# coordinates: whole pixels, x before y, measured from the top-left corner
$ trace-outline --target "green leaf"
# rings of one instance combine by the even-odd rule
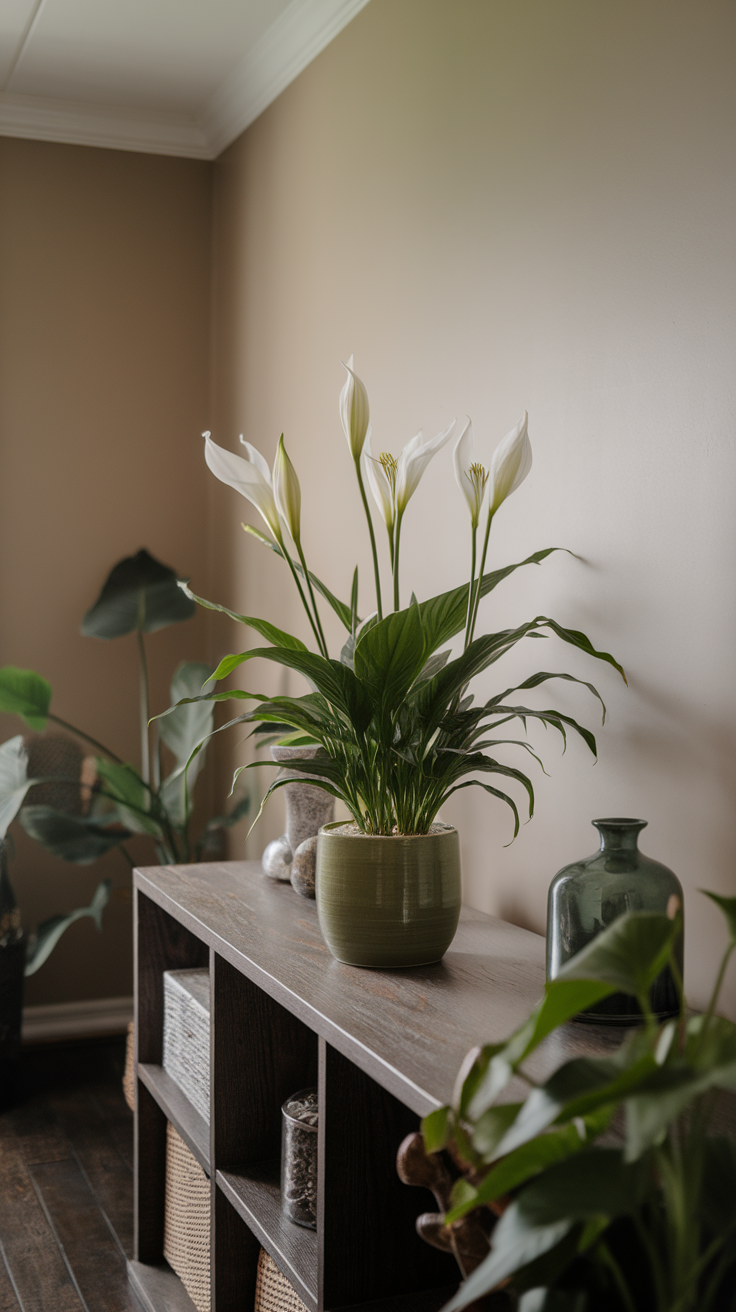
[[[0,711],[17,714],[23,718],[28,727],[35,731],[43,730],[46,725],[52,692],[50,684],[41,676],[32,671],[9,666],[0,669]]]
[[[505,702],[512,692],[529,690],[539,686],[544,682],[555,679],[577,683],[587,688],[591,693],[601,703],[602,711],[602,723],[605,725],[606,709],[600,694],[592,683],[563,672],[538,672],[515,687],[509,688],[485,704],[489,709],[498,704]]]
[[[100,757],[97,761],[97,774],[105,782],[105,793],[117,803],[117,812],[122,823],[132,832],[146,834],[159,839],[162,835],[161,828],[154,817],[149,814],[150,796],[137,770],[129,765],[108,760]],[[104,817],[97,817],[99,822]]]
[[[344,789],[322,779],[315,778],[311,781],[313,786],[319,788],[323,791],[349,805],[349,800],[345,794]],[[267,802],[272,793],[291,782],[287,777],[273,781],[267,790],[263,798],[257,815],[252,823],[248,832],[252,831],[260,817]],[[234,773],[232,788],[234,788],[238,778],[244,769],[253,768],[260,764],[268,764],[268,762],[256,762],[246,766],[241,766]]]
[[[481,780],[468,780],[455,785],[447,790],[442,796],[441,805],[445,803],[452,794],[463,789],[471,787],[479,787],[491,795],[502,801],[509,806],[514,816],[514,838],[518,835],[520,824],[517,806],[511,797]]]
[[[669,1061],[652,1071],[626,1103],[626,1154],[628,1160],[635,1160],[650,1147],[663,1139],[670,1124],[686,1110],[701,1095],[714,1088],[736,1091],[736,1025],[724,1018],[711,1016],[703,1032],[705,1017],[697,1016],[689,1020],[684,1060],[676,1051]]]
[[[20,823],[29,836],[63,860],[79,864],[89,864],[131,836],[130,831],[117,823],[107,828],[96,820],[59,812],[48,806],[26,806],[21,809],[19,816]]]
[[[667,962],[676,939],[681,934],[681,921],[669,919],[663,913],[643,912],[627,912],[616,920],[564,965],[557,974],[557,980],[594,980],[614,986],[618,990],[636,997],[644,997]]]
[[[490,1161],[490,1156],[515,1119],[522,1105],[521,1103],[506,1103],[488,1108],[478,1119],[473,1128],[471,1139],[473,1147],[480,1156]]]
[[[488,1045],[477,1052],[462,1085],[458,1113],[477,1123],[489,1108],[523,1060],[555,1029],[582,1010],[615,990],[610,986],[588,981],[555,981],[547,984],[545,996],[521,1027],[503,1044]]]
[[[105,880],[99,885],[89,906],[84,908],[80,908],[65,915],[57,915],[39,924],[35,931],[30,937],[24,972],[26,976],[33,975],[45,962],[63,934],[72,923],[84,917],[91,917],[96,923],[98,930],[102,931],[102,912],[108,901],[112,884],[110,880]]]
[[[33,781],[27,777],[28,754],[24,744],[22,735],[17,735],[0,746],[0,841],[4,839],[10,824],[16,816]]]
[[[730,937],[733,942],[736,942],[736,897],[725,897],[708,891],[703,889],[701,891],[713,901],[721,910],[727,922]]]
[[[125,558],[113,567],[104,584],[97,600],[83,617],[82,634],[108,639],[116,638],[137,630],[152,632],[192,617],[196,609],[195,603],[179,588],[177,577],[174,571],[151,556],[144,548],[134,556]]]
[[[186,583],[180,581],[179,586],[183,593],[194,602],[204,608],[225,614],[230,618],[251,628],[276,646],[287,647],[304,651],[309,650],[303,642],[268,622],[254,617],[246,616],[236,613],[221,605],[207,601],[193,593]]]
[[[506,720],[512,718],[518,718],[525,724],[526,718],[537,719],[546,726],[554,727],[561,735],[566,747],[566,736],[564,725],[570,727],[582,737],[592,754],[597,757],[597,746],[595,736],[583,726],[579,724],[572,718],[554,709],[549,709],[540,711],[522,706],[492,705],[492,714],[505,716]],[[497,723],[492,727],[497,727],[502,721]],[[526,636],[534,636],[532,633]]]
[[[701,1193],[703,1214],[708,1225],[717,1235],[736,1223],[736,1143],[733,1138],[709,1136],[703,1144],[703,1177]]]
[[[441,1150],[448,1141],[448,1130],[450,1110],[447,1106],[438,1109],[424,1117],[421,1123],[421,1131],[424,1139],[425,1151],[431,1153]]]
[[[441,1312],[456,1312],[495,1289],[503,1281],[557,1246],[572,1229],[574,1222],[565,1219],[544,1227],[533,1226],[521,1211],[518,1200],[508,1207],[499,1221],[493,1236],[493,1248],[489,1255],[461,1286],[458,1292],[443,1308]]]
[[[580,1124],[569,1124],[540,1135],[512,1150],[484,1177],[477,1189],[474,1206],[484,1205],[517,1189],[524,1183],[557,1163],[566,1161],[574,1154],[578,1153],[610,1123],[614,1108],[610,1105],[596,1115],[580,1120]],[[466,1205],[455,1207],[447,1215],[447,1223],[451,1224],[471,1209]],[[502,1140],[499,1134],[494,1147]]]
[[[355,648],[354,659],[354,673],[367,690],[372,701],[379,704],[382,715],[391,714],[400,704],[425,663],[425,639],[418,605],[412,605],[407,609],[395,612],[360,634]]]
[[[622,1071],[620,1058],[576,1058],[561,1066],[544,1085],[533,1089],[513,1125],[497,1146],[494,1156],[499,1158],[532,1139],[554,1123],[571,1122],[577,1117],[584,1117],[600,1109],[617,1103],[636,1092],[656,1068],[655,1057],[649,1053]]]
[[[419,604],[420,617],[426,636],[428,655],[460,632],[466,624],[469,585],[466,584]],[[486,596],[503,580],[517,569],[530,564],[538,564],[553,552],[568,549],[550,548],[535,553],[523,561],[483,575],[481,583],[481,597]]]
[[[537,616],[535,622],[548,627],[559,637],[564,641],[578,648],[587,654],[611,664],[619,673],[626,684],[628,682],[623,668],[611,654],[596,650],[585,634],[580,631],[565,628],[549,617]]]
[[[548,1227],[562,1219],[584,1221],[601,1216],[615,1217],[634,1214],[641,1204],[649,1182],[649,1163],[626,1163],[621,1150],[609,1148],[590,1148],[582,1151],[551,1167],[528,1184],[517,1199],[520,1212],[530,1226]]]
[[[593,980],[566,979],[558,977],[546,985],[545,997],[532,1014],[526,1027],[522,1032],[524,1036],[518,1060],[522,1060],[554,1030],[614,991],[614,986]]]
[[[201,703],[185,700],[196,695],[201,688],[212,689],[212,667],[198,662],[184,662],[177,668],[172,679],[170,690],[173,713],[160,721],[160,737],[175,757],[176,767],[162,783],[159,793],[159,800],[171,822],[180,827],[186,824],[189,810],[188,799],[205,761],[205,743],[212,732],[214,720],[214,705],[210,702]],[[194,749],[201,744],[202,748],[189,765]]]

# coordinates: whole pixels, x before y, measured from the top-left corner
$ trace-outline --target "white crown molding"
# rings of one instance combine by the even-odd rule
[[[154,115],[110,107],[4,93],[0,95],[0,136],[5,136],[210,160],[215,158],[240,135],[367,4],[370,0],[293,0],[212,97],[199,121],[179,115]]]
[[[27,1007],[23,1009],[22,1038],[24,1043],[32,1043],[124,1033],[133,1018],[133,997],[117,997],[58,1004],[53,1004]]]
[[[248,127],[367,4],[370,0],[293,0],[290,4],[213,96],[203,115],[202,124],[214,158]]]
[[[113,108],[9,94],[0,94],[0,136],[6,136],[157,154],[206,159],[213,157],[200,125],[182,116],[154,116]]]

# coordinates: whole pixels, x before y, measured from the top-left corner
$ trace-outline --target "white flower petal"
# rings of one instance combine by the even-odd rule
[[[366,439],[370,417],[369,404],[366,390],[364,385],[354,372],[353,367],[354,358],[351,353],[348,363],[343,365],[346,369],[348,376],[340,395],[339,404],[341,421],[354,461],[360,459]]]
[[[363,450],[363,465],[365,474],[375,501],[387,527],[392,530],[394,513],[390,486],[388,480],[381,464],[371,456],[371,428],[369,424]]]
[[[525,411],[518,423],[506,436],[495,450],[491,461],[490,480],[490,510],[493,515],[507,497],[518,488],[530,471],[532,464],[532,452],[528,434],[528,415]]]
[[[259,471],[269,486],[272,486],[272,481],[271,472],[267,462],[260,452],[248,442],[244,438],[241,433],[239,440],[247,451],[249,460]]]
[[[449,426],[435,437],[420,444],[421,432],[408,442],[399,456],[396,486],[396,501],[397,513],[402,513],[416,489],[425,470],[432,458],[450,438],[454,429],[456,421],[454,417]]]
[[[470,470],[472,462],[472,425],[469,417],[455,445],[453,453],[453,462],[455,470],[455,481],[467,502],[471,520],[472,526],[477,527],[480,516],[480,509],[484,499],[485,489],[479,489],[478,480],[471,479]]]
[[[279,443],[274,468],[274,497],[280,516],[286,524],[294,543],[298,544],[300,537],[301,494],[299,480],[293,465],[286,451],[282,434]]]
[[[259,511],[277,541],[281,540],[281,527],[273,492],[270,483],[270,475],[268,481],[256,464],[222,448],[211,440],[209,433],[205,433],[205,457],[207,465],[219,480],[231,487],[251,502]]]

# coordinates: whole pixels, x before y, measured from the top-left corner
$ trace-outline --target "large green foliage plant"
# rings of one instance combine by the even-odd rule
[[[152,839],[159,862],[199,860],[216,846],[222,830],[236,823],[248,810],[249,798],[243,797],[227,814],[210,819],[195,839],[192,833],[192,792],[205,760],[203,752],[186,769],[194,748],[213,731],[213,705],[183,704],[151,732],[145,636],[193,616],[196,608],[179,588],[176,573],[143,550],[117,563],[106,580],[98,598],[83,619],[83,634],[109,640],[135,633],[139,664],[140,769],[127,762],[83,729],[70,724],[52,711],[52,686],[37,672],[10,667],[0,668],[0,711],[17,715],[35,735],[52,724],[93,749],[80,778],[81,753],[68,777],[57,767],[47,774],[50,751],[44,751],[44,741],[18,734],[0,746],[0,843],[4,844],[10,823],[16,818],[28,835],[56,856],[71,863],[87,865],[117,847],[131,868],[134,860],[125,843],[136,834]],[[99,885],[89,906],[44,921],[29,937],[25,966],[26,976],[38,970],[68,927],[81,917],[92,916],[99,929],[112,884],[106,879]],[[211,667],[199,662],[183,662],[176,668],[170,687],[171,707],[197,695],[213,674]],[[20,919],[4,859],[0,876],[0,946],[20,934]],[[169,750],[173,766],[165,776],[162,771],[162,746]],[[55,804],[48,796],[68,798],[69,805]]]
[[[736,946],[736,899],[709,894],[725,915],[729,937],[705,1015],[688,1013],[674,947],[682,929],[682,915],[628,912],[565,964],[528,1020],[507,1040],[471,1051],[459,1074],[453,1104],[430,1114],[422,1125],[427,1152],[449,1151],[462,1168],[444,1224],[451,1228],[476,1209],[503,1213],[493,1231],[489,1255],[468,1278],[443,1312],[458,1312],[469,1305],[531,1312],[732,1312],[736,1306],[736,1140],[716,1129],[717,1096],[736,1092],[736,1025],[715,1013],[727,963]],[[611,1056],[569,1059],[540,1084],[529,1075],[528,1060],[541,1043],[579,1012],[617,990],[636,997],[644,1020]],[[680,1015],[660,1026],[650,1008],[648,990],[667,964],[678,982]],[[527,1098],[509,1097],[511,1080],[526,1082]]]
[[[538,758],[525,740],[508,733],[532,720],[558,731],[564,743],[570,729],[596,754],[594,734],[557,708],[529,707],[516,696],[557,679],[580,684],[603,704],[594,685],[567,673],[544,669],[478,703],[468,688],[472,681],[523,640],[553,637],[624,672],[612,655],[596,650],[585,634],[540,615],[512,629],[476,635],[481,600],[519,568],[543,562],[556,548],[538,550],[520,563],[485,571],[492,521],[503,503],[527,476],[532,460],[525,415],[494,452],[489,470],[473,460],[471,422],[466,423],[454,450],[455,475],[471,514],[470,582],[421,602],[412,594],[408,607],[400,606],[400,544],[404,513],[430,460],[450,440],[455,422],[427,442],[419,432],[396,458],[385,451],[375,460],[371,454],[368,398],[349,361],[340,412],[368,525],[374,567],[375,609],[366,619],[359,616],[358,571],[354,571],[350,602],[343,602],[307,567],[301,529],[301,489],[281,436],[273,471],[256,448],[244,441],[245,457],[220,448],[205,434],[205,456],[211,472],[257,506],[269,533],[246,530],[282,559],[290,572],[309,621],[315,649],[264,619],[237,614],[183,589],[198,604],[223,612],[258,633],[267,643],[226,657],[212,676],[217,683],[254,658],[275,663],[302,675],[310,689],[302,696],[265,696],[239,688],[201,693],[197,701],[248,700],[256,704],[228,723],[255,725],[254,731],[295,735],[290,741],[317,743],[322,749],[316,758],[292,763],[345,805],[361,831],[367,834],[426,834],[442,805],[459,790],[477,786],[512,809],[516,835],[520,815],[516,800],[496,783],[517,783],[525,793],[529,817],[534,809],[534,789],[529,775],[500,757],[508,746]],[[375,530],[365,491],[368,483],[387,532],[393,610],[385,610]],[[331,607],[346,631],[337,657],[328,651],[318,597]],[[263,799],[286,782],[277,778]],[[460,651],[448,646],[460,638]]]

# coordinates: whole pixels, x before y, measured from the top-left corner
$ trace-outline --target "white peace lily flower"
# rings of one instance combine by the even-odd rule
[[[528,414],[526,410],[516,425],[495,449],[491,462],[490,477],[490,514],[493,515],[507,497],[517,489],[527,476],[532,466],[532,451],[527,429],[528,423]]]
[[[390,532],[393,526],[394,518],[394,506],[392,489],[384,467],[381,461],[372,457],[371,446],[371,425],[369,424],[363,449],[364,468],[373,496],[386,525]]]
[[[279,514],[287,526],[294,543],[298,546],[300,539],[300,526],[301,494],[299,481],[293,465],[286,451],[282,434],[280,438],[274,468],[274,495]]]
[[[483,466],[473,462],[473,434],[471,421],[469,417],[454,448],[453,455],[454,470],[457,483],[466,500],[470,511],[472,528],[477,529],[485,496],[485,490],[489,475]]]
[[[405,445],[398,459],[398,466],[396,478],[396,511],[398,516],[402,515],[411,497],[415,491],[426,468],[434,455],[444,446],[451,436],[457,421],[453,418],[449,426],[433,438],[423,442],[421,430]]]
[[[256,507],[276,540],[280,543],[282,539],[282,531],[272,486],[271,473],[267,463],[261,454],[241,436],[240,440],[249,455],[246,459],[222,448],[212,441],[209,431],[202,434],[205,439],[205,457],[207,465],[219,480],[236,490]]]
[[[340,395],[339,405],[341,421],[354,461],[358,461],[361,456],[370,426],[369,422],[370,414],[367,393],[364,385],[353,371],[354,357],[351,353],[347,364],[342,364],[346,369],[348,376]]]

